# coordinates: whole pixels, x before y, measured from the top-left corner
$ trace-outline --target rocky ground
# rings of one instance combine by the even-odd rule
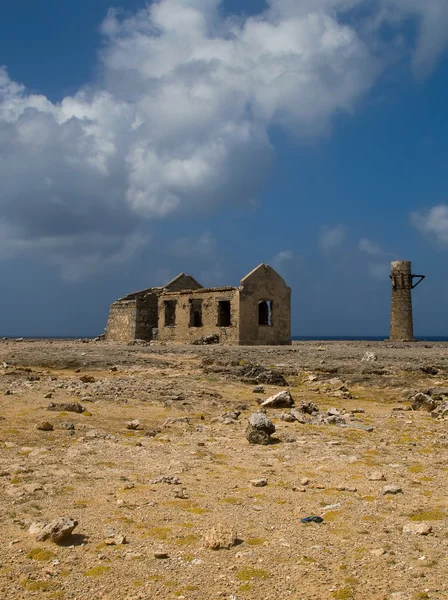
[[[281,348],[228,348],[215,346],[121,345],[89,341],[24,341],[0,340],[0,483],[1,503],[0,598],[6,600],[32,597],[80,600],[227,599],[281,600],[285,599],[440,600],[448,598],[447,421],[436,413],[411,409],[411,398],[418,392],[429,392],[418,406],[445,401],[448,391],[448,345],[341,342],[304,342]],[[268,445],[250,444],[245,435],[250,416],[263,410],[276,429]],[[55,541],[54,526],[44,526],[62,516],[78,522],[72,533]],[[294,407],[260,407],[263,400],[289,389]],[[302,517],[321,516],[322,522],[301,523]]]

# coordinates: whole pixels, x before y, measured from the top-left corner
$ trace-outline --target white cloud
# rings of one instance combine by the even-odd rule
[[[342,245],[344,241],[346,234],[346,227],[342,225],[337,225],[332,227],[326,226],[322,228],[319,234],[319,243],[320,247],[323,252],[328,252]]]
[[[359,243],[359,249],[364,252],[371,256],[380,258],[386,256],[387,254],[378,244],[366,238],[362,238]]]
[[[111,10],[102,27],[101,76],[97,83],[55,103],[11,80],[4,68],[0,70],[0,175],[1,184],[0,209],[11,240],[10,254],[35,250],[72,272],[79,253],[79,271],[90,271],[108,257],[125,256],[149,221],[208,210],[209,206],[254,203],[275,153],[267,133],[273,124],[301,136],[318,136],[328,132],[335,114],[353,111],[360,99],[373,85],[381,69],[382,60],[376,56],[377,40],[368,39],[360,21],[342,18],[341,13],[368,0],[271,0],[266,12],[247,18],[225,18],[219,10],[220,0],[158,0],[128,19]],[[443,50],[446,36],[438,18],[444,15],[444,4],[438,0],[418,4],[416,0],[381,0],[383,9],[396,20],[397,30],[409,15],[417,16],[421,34],[414,58],[417,68],[429,68]],[[437,32],[434,48],[426,43],[427,31]]]
[[[448,244],[448,205],[441,204],[431,208],[428,212],[423,214],[418,212],[411,213],[411,222],[417,230],[426,235],[434,238],[439,244],[444,245]]]

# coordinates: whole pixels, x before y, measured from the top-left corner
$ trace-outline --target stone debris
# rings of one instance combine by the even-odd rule
[[[283,375],[279,372],[259,365],[248,364],[241,367],[239,372],[242,380],[248,383],[251,383],[255,385],[260,384],[279,386],[288,386],[287,382]]]
[[[398,486],[394,485],[387,485],[383,487],[382,492],[383,495],[393,494],[393,495],[401,493],[403,493],[403,489]]]
[[[54,427],[50,422],[46,421],[42,421],[44,422],[37,423],[35,427],[36,427],[37,430],[46,431],[53,431],[54,429]]]
[[[380,557],[386,554],[386,550],[383,548],[377,548],[379,549],[374,549],[370,551],[370,555],[371,554],[376,557]]]
[[[83,383],[93,383],[96,381],[94,377],[90,375],[83,375],[78,379]]]
[[[265,414],[259,412],[251,415],[248,426],[246,430],[246,439],[252,444],[268,445],[271,441],[270,435],[274,433],[276,429],[273,423],[267,418]]]
[[[50,522],[49,524],[45,525],[38,523],[32,523],[29,529],[29,533],[35,535],[37,541],[44,541],[48,539],[56,543],[60,543],[69,537],[78,524],[79,522],[69,517],[61,517]]]
[[[160,476],[160,477],[153,479],[148,482],[150,485],[162,483],[172,485],[179,485],[181,484],[181,480],[176,476]]]
[[[375,472],[368,473],[366,476],[368,480],[373,481],[386,481],[386,477],[383,472],[377,471],[373,471]]]
[[[241,413],[242,412],[237,410],[235,411],[231,411],[227,412],[220,416],[211,420],[211,422],[218,422],[225,425],[229,425],[234,424],[238,422],[238,419]]]
[[[430,412],[436,409],[438,404],[437,400],[432,397],[429,394],[419,393],[412,398],[411,405],[412,410],[417,411],[425,411]]]
[[[252,391],[254,393],[259,393],[263,394],[265,391],[265,390],[264,386],[260,385],[254,387]]]
[[[154,554],[154,558],[159,559],[167,559],[169,558],[169,554],[165,552],[155,552]]]
[[[80,414],[86,412],[86,408],[81,405],[82,404],[76,403],[53,403],[53,402],[48,405],[47,410],[51,411],[64,412],[72,412]]]
[[[263,478],[259,479],[254,479],[250,481],[251,485],[254,487],[264,487],[266,486],[268,482],[267,479]]]
[[[284,390],[270,397],[263,402],[262,401],[261,407],[268,408],[289,408],[294,405],[294,401],[289,390]]]
[[[363,356],[361,360],[363,362],[372,362],[377,361],[377,357],[373,352],[367,351]]]
[[[52,392],[48,392],[48,393],[44,395],[44,399],[51,399],[53,397],[53,393]]]
[[[227,527],[220,524],[213,528],[208,532],[204,536],[204,547],[212,550],[229,549],[237,543],[237,537],[233,529]]]
[[[431,525],[427,523],[422,522],[420,523],[412,523],[404,525],[402,531],[404,534],[419,535],[426,535],[430,534],[433,530]]]
[[[353,493],[357,492],[357,488],[353,486],[349,486],[341,485],[343,486],[339,486],[336,488],[339,492],[340,491],[354,492]]]
[[[219,344],[220,338],[218,334],[212,334],[204,336],[203,336],[191,342],[192,345],[208,345]]]
[[[137,419],[134,420],[126,422],[126,428],[130,430],[138,430],[141,424],[139,420]]]
[[[292,422],[296,421],[296,418],[290,413],[282,413],[279,418],[280,418],[280,420],[287,422]]]
[[[58,426],[62,429],[66,429],[65,430],[71,431],[75,430],[75,426],[73,422],[63,422]]]
[[[188,425],[190,424],[190,420],[189,417],[177,417],[173,418],[169,418],[164,421],[163,426],[163,427],[167,427],[167,426],[179,424]]]
[[[109,546],[122,545],[127,543],[127,540],[125,535],[118,534],[107,538],[104,543]]]

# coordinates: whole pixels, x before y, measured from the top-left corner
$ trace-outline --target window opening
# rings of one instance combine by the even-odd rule
[[[203,327],[202,316],[202,300],[195,299],[190,301],[190,327]]]
[[[272,326],[272,305],[273,305],[272,301],[261,301],[258,305],[258,322],[260,326]]]
[[[218,301],[218,324],[217,322],[218,327],[227,327],[231,326],[231,305],[230,301],[224,300],[226,301]]]
[[[171,327],[175,326],[176,314],[176,301],[165,301],[164,303],[165,315],[165,327]]]

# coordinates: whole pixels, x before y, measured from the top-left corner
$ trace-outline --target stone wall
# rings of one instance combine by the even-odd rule
[[[151,293],[136,299],[136,316],[135,339],[139,339],[149,341],[152,339],[152,330],[158,326],[158,298],[159,294],[155,293]]]
[[[291,345],[291,290],[277,272],[267,265],[261,265],[249,273],[241,282],[240,295],[240,314],[239,335],[240,345]],[[267,316],[268,324],[259,324],[260,316],[263,321]],[[264,304],[259,303],[269,303],[268,307]]]
[[[412,306],[412,274],[410,261],[396,261],[391,263],[392,300],[391,305],[390,339],[393,340],[410,341],[414,341]]]
[[[192,276],[181,273],[164,287],[165,290],[171,292],[175,292],[187,290],[192,290],[201,289],[202,287]]]
[[[105,333],[106,335],[106,339],[112,341],[127,342],[135,339],[136,329],[136,300],[116,301],[111,307]]]
[[[159,327],[158,332],[159,340],[186,343],[190,343],[204,336],[215,334],[219,335],[220,343],[231,344],[238,344],[239,336],[239,299],[238,288],[204,288],[193,291],[163,293],[158,299],[159,313]],[[165,326],[165,302],[175,302],[175,325]],[[221,310],[223,314],[230,308],[230,326],[219,326],[220,302],[224,303]],[[230,307],[225,303],[230,302]]]

